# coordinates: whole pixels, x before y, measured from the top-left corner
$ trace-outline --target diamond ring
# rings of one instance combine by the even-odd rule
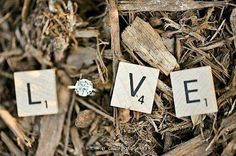
[[[80,96],[85,97],[92,94],[93,91],[95,91],[97,90],[93,88],[93,84],[90,80],[84,79],[80,79],[82,80],[77,81],[75,85],[73,86],[68,86],[69,89],[74,89],[77,95],[78,94]]]

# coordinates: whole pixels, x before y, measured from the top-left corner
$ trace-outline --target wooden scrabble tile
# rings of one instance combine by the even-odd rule
[[[117,74],[115,83],[111,102],[111,106],[119,107],[141,112],[147,113],[151,113],[152,109],[155,92],[158,78],[159,74],[159,70],[154,68],[146,67],[138,65],[128,63],[120,62]]]
[[[177,117],[190,116],[199,114],[203,114],[217,112],[218,110],[215,92],[211,67],[207,66],[206,67],[202,67],[173,72],[170,74],[171,78],[171,82],[173,91],[174,100],[176,115]]]
[[[49,70],[40,70],[34,71],[18,72],[14,73],[15,89],[16,94],[17,106],[18,116],[31,116],[49,114],[54,114],[58,112],[58,104],[56,90],[56,83],[55,72],[54,68]]]

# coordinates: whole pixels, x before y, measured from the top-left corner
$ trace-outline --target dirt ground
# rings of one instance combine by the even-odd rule
[[[18,156],[43,156],[76,155],[80,156],[107,155],[121,156],[126,155],[136,156],[153,155],[186,155],[199,156],[212,155],[233,156],[236,152],[236,22],[236,2],[231,0],[194,1],[190,0],[59,0],[0,0],[0,134],[0,155],[5,156],[13,155]],[[175,117],[175,112],[170,77],[164,73],[160,72],[152,113],[147,114],[109,106],[119,60],[155,68],[149,61],[150,56],[140,57],[139,53],[129,47],[121,36],[127,27],[132,24],[137,16],[150,25],[155,32],[159,34],[164,45],[176,60],[179,66],[173,71],[206,66],[211,66],[213,75],[218,107],[218,113],[207,114],[180,118]],[[17,110],[13,72],[56,68],[57,86],[57,91],[59,103],[59,113],[55,115],[50,115],[26,117],[18,117]],[[91,80],[98,91],[94,96],[80,97],[66,87],[76,83],[81,77]]]

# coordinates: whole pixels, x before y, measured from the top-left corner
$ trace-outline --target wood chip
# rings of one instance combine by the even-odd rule
[[[118,66],[118,61],[122,56],[121,50],[120,47],[120,34],[119,17],[116,2],[113,0],[109,0],[109,13],[111,29],[111,49],[113,53],[113,82],[115,81],[116,73]]]
[[[188,0],[155,0],[157,1],[151,0],[135,0],[131,1],[127,0],[121,0],[123,1],[119,1],[118,10],[125,11],[132,11],[136,12],[147,11],[153,12],[151,11],[182,11],[195,9],[199,9],[209,7],[225,6],[227,3],[223,1],[213,2],[207,2]]]
[[[85,38],[98,37],[99,33],[99,31],[97,30],[79,30],[81,31],[76,31],[75,36],[75,37],[80,38]]]
[[[211,148],[207,151],[204,150],[206,149],[208,144],[201,135],[199,135],[182,144],[178,146],[174,149],[164,154],[163,156],[174,156],[178,155],[185,156],[199,156],[199,155],[203,156],[207,156],[212,153],[212,148]]]
[[[163,42],[159,34],[147,23],[138,17],[136,17],[136,18],[132,24],[125,29],[121,36],[123,41],[130,50],[136,52],[139,56],[141,58],[152,66],[157,68],[161,70],[165,75],[169,75],[169,73],[179,66],[176,60],[172,54],[168,51]]]
[[[224,156],[234,156],[236,152],[236,139],[234,138],[226,147],[224,150],[221,155]]]
[[[212,148],[212,145],[220,139],[220,137],[228,135],[231,135],[229,134],[235,132],[236,128],[236,122],[235,124],[236,118],[236,111],[235,113],[231,115],[226,118],[225,117],[221,123],[220,127],[217,132],[217,133],[214,137],[210,143],[207,148],[207,150]]]
[[[29,44],[25,46],[25,51],[32,56],[41,64],[51,66],[53,65],[51,61],[50,61],[48,57],[43,56],[43,52],[39,50],[32,46],[32,45]]]
[[[84,144],[80,137],[76,127],[72,127],[70,133],[71,131],[71,140],[74,146],[76,152],[74,153],[77,154],[79,156],[83,156],[83,150],[82,152]]]
[[[56,115],[45,116],[41,118],[40,127],[40,133],[39,144],[36,152],[36,156],[53,156],[58,145],[60,141],[61,137],[62,130],[64,125],[64,122],[66,114],[67,108],[69,104],[71,98],[71,94],[69,90],[68,90],[66,86],[61,85],[59,88],[58,93],[59,109],[59,113]]]

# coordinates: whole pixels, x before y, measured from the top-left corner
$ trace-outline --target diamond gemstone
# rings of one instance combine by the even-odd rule
[[[85,97],[91,94],[93,90],[93,86],[92,82],[86,79],[82,79],[78,81],[77,81],[75,85],[75,90],[76,94],[80,95],[81,96]]]

